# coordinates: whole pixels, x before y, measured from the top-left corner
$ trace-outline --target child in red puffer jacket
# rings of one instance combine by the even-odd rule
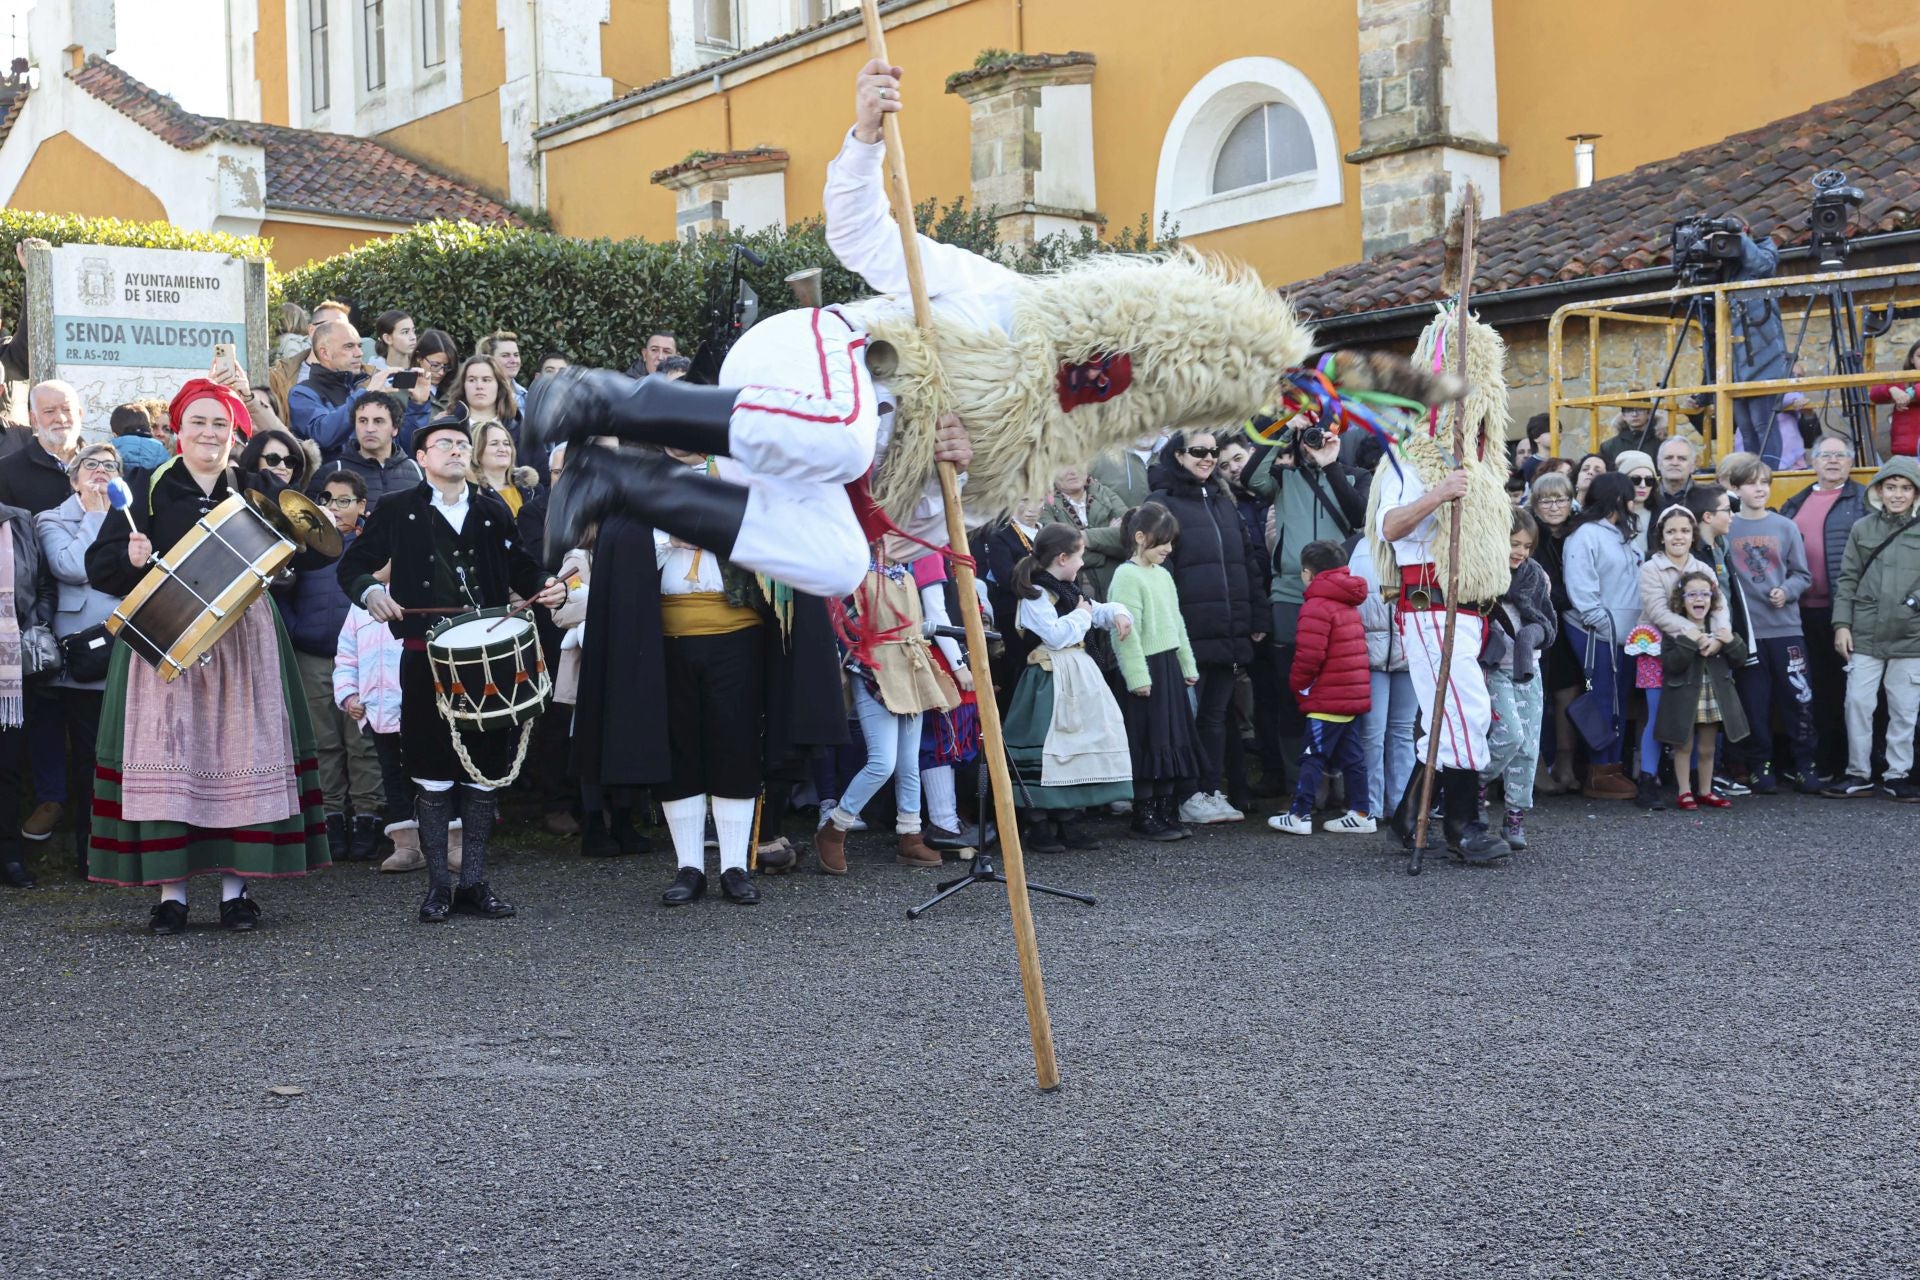
[[[1348,833],[1372,833],[1377,827],[1373,816],[1350,806],[1365,803],[1370,784],[1357,718],[1370,710],[1371,682],[1364,627],[1357,607],[1367,595],[1365,582],[1346,571],[1347,553],[1339,543],[1323,540],[1310,543],[1300,551],[1301,575],[1307,586],[1298,621],[1290,686],[1307,721],[1306,744],[1299,766],[1296,793],[1289,812],[1269,818],[1271,829],[1304,836],[1312,831],[1312,812],[1321,778],[1329,763],[1344,774],[1350,812],[1325,824],[1324,830]]]

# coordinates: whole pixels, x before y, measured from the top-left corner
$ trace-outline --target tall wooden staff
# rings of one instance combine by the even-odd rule
[[[1419,807],[1413,846],[1408,855],[1407,874],[1416,876],[1421,873],[1435,784],[1440,735],[1444,723],[1458,615],[1458,589],[1463,508],[1465,495],[1449,504],[1448,567],[1444,601],[1443,645],[1433,704],[1432,724],[1426,727],[1427,757],[1422,771]],[[1462,383],[1461,397],[1452,405],[1452,454],[1458,466],[1466,462],[1465,381],[1466,350],[1465,325],[1475,266],[1476,191],[1468,182],[1461,196],[1461,282],[1456,305],[1452,364]]]
[[[987,645],[971,565],[963,559],[955,561],[956,588],[966,631],[970,663],[977,692],[984,761],[990,775],[1023,988],[1033,1048],[1038,1087],[1044,1092],[1058,1088],[1059,1080],[1020,843],[1019,826],[987,656]],[[901,238],[916,324],[931,337],[933,320],[920,256],[901,134],[896,113],[882,113],[890,198]],[[943,461],[937,464],[950,544],[957,548],[967,545],[964,516],[954,463]],[[875,0],[862,0],[861,11],[870,57],[891,65]]]

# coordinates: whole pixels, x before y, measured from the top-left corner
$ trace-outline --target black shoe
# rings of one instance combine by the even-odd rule
[[[153,908],[150,917],[150,930],[154,935],[165,936],[176,935],[183,931],[188,917],[188,907],[186,903],[174,901],[163,901]]]
[[[1083,831],[1077,822],[1062,822],[1056,824],[1058,837],[1067,850],[1093,850],[1101,847],[1101,842]]]
[[[1025,852],[1052,854],[1058,854],[1066,852],[1067,845],[1055,833],[1055,824],[1050,821],[1037,821],[1030,824],[1022,833],[1022,844]]]
[[[1179,801],[1172,797],[1158,797],[1152,802],[1160,823],[1174,833],[1174,837],[1181,840],[1193,838],[1192,829],[1179,819]]]
[[[452,894],[452,908],[455,912],[495,919],[511,918],[516,914],[516,909],[509,903],[497,897],[484,880],[470,885],[461,885]]]
[[[670,907],[690,904],[704,895],[707,883],[706,875],[702,870],[684,866],[678,872],[672,884],[662,895],[662,902]]]
[[[382,834],[382,824],[379,818],[371,814],[358,814],[352,819],[350,840],[349,861],[364,862],[373,860],[377,855]]]
[[[448,887],[430,887],[419,909],[418,918],[421,923],[438,923],[446,921],[451,913],[452,901],[452,889]]]
[[[619,452],[603,449],[582,449],[568,459],[560,479],[550,492],[547,520],[547,556],[556,568],[566,549],[578,544],[586,529],[610,515],[624,512],[662,531],[725,557],[730,557],[746,513],[748,487],[701,473],[662,454]]]
[[[350,860],[351,844],[345,815],[340,813],[327,813],[325,817],[327,846],[330,862],[340,863]]]
[[[589,821],[584,824],[581,837],[581,856],[592,858],[607,858],[621,856],[626,852],[599,819],[590,815]]]
[[[979,832],[977,827],[969,826],[956,831],[949,831],[930,823],[923,831],[923,838],[929,847],[942,852],[950,852],[979,847]]]
[[[730,456],[730,421],[738,390],[651,377],[637,379],[609,370],[572,366],[536,380],[526,395],[522,429],[523,446],[530,451],[586,436],[605,435],[712,456]]]
[[[0,869],[0,881],[13,888],[30,889],[36,886],[36,880],[20,860],[6,862]]]
[[[1920,803],[1920,784],[1909,778],[1901,778],[1886,784],[1884,790],[1894,800],[1905,803]]]
[[[1417,830],[1417,804],[1423,769],[1417,764],[1387,825],[1387,829],[1405,851],[1412,851]],[[1444,804],[1444,786],[1445,776],[1443,772],[1436,776],[1434,798],[1436,805]],[[1440,846],[1435,838],[1434,825],[1430,820],[1424,851],[1436,852]],[[1477,785],[1475,803],[1477,808]]]
[[[248,932],[256,930],[261,912],[258,904],[243,891],[240,895],[223,901],[220,910],[220,922],[223,929],[238,932]]]
[[[1183,834],[1166,821],[1157,800],[1136,801],[1134,816],[1128,828],[1135,835],[1145,839],[1161,842],[1176,842],[1183,838]]]
[[[1636,792],[1632,803],[1639,809],[1652,811],[1665,810],[1666,806],[1655,778],[1650,774],[1642,772],[1636,775]]]
[[[760,894],[749,873],[744,869],[732,868],[723,871],[720,876],[722,892],[726,898],[739,905],[756,905],[760,900]]]
[[[1471,866],[1489,866],[1512,853],[1511,847],[1502,839],[1494,835],[1479,818],[1479,785],[1477,773],[1468,769],[1454,768],[1441,771],[1444,809],[1443,824],[1447,848],[1455,857]]]
[[[1750,780],[1752,794],[1769,795],[1777,794],[1778,784],[1771,764],[1766,764],[1753,771]]]
[[[1821,795],[1832,798],[1860,798],[1872,796],[1876,790],[1871,780],[1849,774],[1825,785],[1822,789]]]

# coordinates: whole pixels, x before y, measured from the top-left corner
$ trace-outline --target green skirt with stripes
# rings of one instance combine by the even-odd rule
[[[277,608],[265,599],[254,604],[271,613],[279,657],[277,689],[260,689],[262,695],[282,698],[291,731],[298,813],[282,820],[245,826],[209,827],[166,821],[128,822],[121,817],[121,785],[125,754],[127,694],[129,678],[157,678],[126,644],[116,644],[106,682],[98,737],[88,867],[90,881],[123,886],[152,885],[181,881],[199,874],[230,873],[246,877],[296,877],[330,863],[314,739],[298,668]]]

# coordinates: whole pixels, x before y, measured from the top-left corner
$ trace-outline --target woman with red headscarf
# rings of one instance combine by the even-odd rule
[[[254,929],[260,910],[246,891],[247,878],[299,875],[329,862],[312,732],[291,648],[273,605],[262,595],[214,646],[208,660],[167,683],[125,644],[116,646],[107,677],[99,736],[88,878],[103,883],[161,887],[150,925],[160,935],[180,932],[187,917],[186,879],[198,874],[222,874],[221,927],[242,931]],[[281,486],[271,475],[243,473],[230,463],[234,445],[252,431],[247,407],[232,390],[206,379],[193,379],[174,397],[169,414],[180,452],[135,488],[128,518],[110,514],[87,553],[88,581],[98,590],[123,597],[145,577],[156,553],[171,549],[200,519],[237,491],[275,492]],[[295,564],[319,568],[327,559],[305,551]]]

